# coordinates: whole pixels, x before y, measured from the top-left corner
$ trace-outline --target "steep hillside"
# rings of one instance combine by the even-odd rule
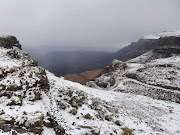
[[[139,56],[153,49],[154,49],[154,48],[157,43],[157,39],[139,39],[137,43],[135,48],[131,51],[125,54],[119,58],[119,60],[124,61],[126,61]]]
[[[0,134],[5,135],[33,135],[37,134],[48,135],[125,135],[178,135],[180,131],[179,127],[180,123],[180,106],[177,102],[179,102],[179,93],[174,86],[179,87],[179,60],[177,55],[163,60],[157,60],[148,64],[152,64],[154,73],[158,75],[163,73],[154,70],[159,61],[160,65],[168,63],[172,64],[173,66],[168,67],[167,77],[170,73],[174,78],[169,81],[167,85],[175,89],[173,92],[175,97],[169,97],[169,93],[157,94],[153,91],[156,90],[160,92],[164,91],[169,92],[169,88],[164,88],[150,84],[146,84],[140,80],[130,79],[134,77],[130,73],[136,72],[139,77],[156,78],[153,76],[147,76],[145,72],[149,73],[148,69],[136,71],[136,69],[142,68],[146,65],[135,63],[125,63],[118,61],[113,61],[114,64],[106,71],[113,71],[112,75],[115,73],[120,78],[115,78],[115,84],[118,86],[111,89],[101,89],[91,88],[60,78],[38,66],[36,61],[32,60],[27,53],[16,47],[12,43],[10,48],[4,44],[0,48],[0,130]],[[154,99],[159,94],[160,98],[164,97],[164,100],[160,100]],[[127,76],[129,72],[129,78],[119,76],[124,74]],[[143,96],[142,92],[146,91],[147,96]],[[160,78],[158,82],[154,81],[157,84],[161,82]],[[172,74],[172,70],[178,73]],[[175,102],[169,102],[173,99]],[[109,73],[109,79],[111,76]],[[147,83],[149,80],[145,80]],[[158,67],[162,68],[163,66]]]
[[[122,59],[120,58],[128,53],[133,51],[137,46],[137,42],[131,42],[131,44],[127,46],[124,47],[118,51],[114,53],[112,57],[115,59]]]
[[[157,41],[157,45],[154,48],[154,50],[144,54],[127,62],[123,62],[115,60],[102,70],[100,77],[93,82],[89,82],[87,85],[94,87],[109,88],[119,91],[134,93],[152,97],[154,98],[166,100],[173,101],[180,103],[180,91],[179,93],[180,87],[180,79],[179,81],[180,75],[180,53],[179,49],[180,45],[180,36],[171,37],[162,37]]]

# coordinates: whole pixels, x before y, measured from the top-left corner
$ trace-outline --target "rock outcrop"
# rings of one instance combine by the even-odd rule
[[[157,44],[154,49],[153,51],[156,53],[163,54],[165,54],[167,57],[172,54],[180,54],[180,36],[172,36],[170,37],[162,37],[158,40]]]
[[[126,61],[139,56],[151,50],[153,50],[156,45],[158,41],[158,39],[139,39],[139,40],[136,45],[136,48],[133,50],[127,53],[120,57],[121,62],[122,61]]]
[[[43,107],[44,107],[42,99],[42,92],[48,92],[50,87],[48,78],[47,77],[45,69],[38,66],[37,62],[30,58],[29,54],[21,50],[21,46],[15,36],[4,36],[0,38],[0,134],[11,134],[16,135],[24,133],[25,134],[41,134],[46,131],[42,128],[50,128],[55,131],[56,135],[64,135],[65,133],[64,129],[54,120],[53,116],[47,114]],[[30,108],[30,109],[22,109],[25,107]],[[6,111],[14,112],[10,114]],[[39,106],[42,109],[38,109]]]
[[[163,32],[158,34],[152,35],[146,35],[141,37],[137,43],[135,48],[131,51],[130,51],[123,55],[119,58],[122,61],[126,61],[139,56],[145,53],[154,49],[154,53],[155,52],[162,54],[167,53],[167,49],[168,51],[168,53],[174,53],[176,54],[180,52],[178,48],[180,39],[180,31],[172,31],[168,32]]]
[[[7,49],[12,48],[14,47],[12,46],[17,47],[19,47],[17,48],[22,49],[21,46],[21,45],[15,36],[1,36],[0,39],[0,47],[9,48]]]

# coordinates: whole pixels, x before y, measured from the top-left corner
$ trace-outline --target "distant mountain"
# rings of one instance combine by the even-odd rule
[[[42,56],[38,58],[39,64],[41,66],[56,74],[58,76],[63,76],[67,74],[80,73],[86,71],[93,70],[97,70],[102,68],[105,66],[112,60],[111,55],[112,55],[111,53],[103,52],[84,51],[83,52],[79,51],[66,52],[56,51],[58,52],[53,52],[41,55]]]
[[[154,49],[154,48],[157,44],[160,37],[165,37],[177,35],[180,33],[180,31],[173,31],[169,32],[164,32],[159,34],[142,36],[138,41],[139,42],[131,42],[131,44],[125,47],[114,53],[107,52],[91,51],[59,51],[57,50],[61,49],[56,47],[57,51],[55,51],[51,48],[51,52],[48,52],[47,47],[41,50],[37,51],[29,50],[28,52],[31,54],[32,58],[37,59],[39,63],[39,65],[45,68],[54,73],[58,76],[64,76],[70,74],[78,74],[86,71],[97,70],[102,69],[114,59],[117,59],[122,61],[126,61],[134,58]],[[75,75],[78,76],[80,75]]]
[[[93,80],[91,79],[95,79],[100,75],[100,71],[102,70],[91,70],[93,71],[82,72],[84,73],[72,74],[67,74],[65,77],[65,79],[69,80],[83,84],[85,84],[87,82]],[[136,42],[131,42],[131,44],[127,46],[126,46],[118,51],[114,53],[113,53],[110,55],[108,60],[109,62],[114,59],[119,59],[126,54],[132,51],[136,48],[137,44]],[[104,68],[104,66],[101,67]]]
[[[162,38],[163,37],[168,37],[180,35],[180,30],[175,30],[177,31],[165,31],[161,33],[157,34],[145,35],[141,37],[138,41],[139,42],[132,42],[129,46],[125,47],[117,52],[115,54],[116,57],[115,58],[120,60],[122,61],[126,61],[139,56],[151,50],[153,50],[158,43],[158,39]]]
[[[139,39],[137,43],[136,44],[136,45],[133,50],[130,51],[120,57],[119,60],[124,61],[126,61],[139,56],[153,49],[157,43],[157,39]]]
[[[131,42],[131,44],[127,46],[126,46],[115,53],[113,54],[113,58],[118,59],[119,59],[126,54],[134,50],[137,46],[137,42]]]
[[[179,85],[179,80],[178,81],[179,77],[179,70],[180,44],[180,36],[169,36],[165,37],[161,37],[158,39],[154,40],[154,39],[149,40],[151,44],[152,42],[153,44],[153,40],[157,43],[154,45],[152,50],[142,55],[128,61],[124,62],[118,60],[114,60],[107,66],[103,69],[102,70],[99,77],[94,81],[87,83],[88,86],[106,88],[110,89],[109,88],[116,85],[117,84],[119,80],[117,79],[123,80],[127,80],[123,78],[133,79],[144,83],[149,85],[149,84],[153,86],[158,86],[171,90],[180,90],[180,87],[177,87],[178,83]],[[143,41],[147,41],[147,39],[142,39]],[[145,94],[143,91],[141,94]],[[135,91],[139,93],[141,92],[137,91]],[[143,85],[141,84],[136,84],[139,85]],[[148,78],[147,76],[148,73]],[[175,79],[176,81],[174,82]]]
[[[39,65],[47,69],[52,72],[56,75],[59,76],[63,76],[69,74],[73,74],[77,73],[77,74],[82,72],[94,70],[98,70],[104,68],[110,62],[114,59],[119,59],[124,55],[131,51],[133,51],[136,46],[136,42],[132,42],[131,44],[125,47],[114,53],[110,52],[112,51],[107,52],[93,51],[58,51],[46,52],[48,51],[45,47],[45,51],[39,49],[39,51],[36,50],[26,49],[31,55],[31,57],[38,60]]]

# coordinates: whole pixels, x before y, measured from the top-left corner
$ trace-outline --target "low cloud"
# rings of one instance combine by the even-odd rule
[[[180,29],[180,8],[177,8],[177,4],[180,0],[164,0],[150,1],[140,0],[136,1],[128,0],[116,0],[112,1],[106,0],[67,0],[52,0],[54,1],[40,0],[23,1],[17,0],[0,0],[0,8],[1,24],[0,26],[1,34],[9,34],[17,36],[25,46],[30,46],[34,47],[44,45],[74,46],[101,47],[120,47],[132,41],[136,41],[141,35],[160,32],[166,30],[171,30]]]

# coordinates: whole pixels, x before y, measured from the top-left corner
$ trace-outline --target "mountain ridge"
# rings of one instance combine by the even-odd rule
[[[112,53],[111,59],[118,59],[124,62],[139,56],[152,50],[154,50],[154,52],[170,50],[173,51],[173,48],[171,47],[167,48],[157,47],[159,48],[155,47],[159,44],[163,44],[165,40],[164,41],[165,37],[167,39],[166,43],[167,41],[171,41],[173,42],[169,44],[174,44],[172,43],[178,44],[178,40],[177,40],[180,34],[180,32],[178,29],[177,31],[163,32],[159,34],[152,35],[148,35],[142,36],[141,37],[137,42],[133,42],[129,45],[125,47],[113,54]],[[175,40],[169,40],[170,37],[171,39],[173,35],[174,39]],[[178,51],[177,46],[174,50],[174,51]],[[156,57],[157,58],[159,56],[154,55],[154,57]],[[67,78],[70,79],[72,78]],[[100,75],[99,73],[98,75]],[[161,42],[163,43],[160,43]]]
[[[178,62],[180,51],[179,52],[180,42],[180,37],[168,36],[170,37],[162,37],[158,39],[157,44],[153,47],[154,49],[153,50],[133,59],[129,60],[128,62],[124,62],[116,60],[112,61],[109,65],[102,70],[101,73],[100,77],[98,78],[94,81],[87,83],[88,86],[93,86],[97,87],[108,88],[113,86],[116,84],[117,78],[125,78],[130,79],[129,81],[132,79],[137,80],[133,82],[133,83],[137,85],[141,85],[149,84],[153,86],[158,86],[166,89],[163,93],[170,92],[173,96],[174,97],[171,101],[175,101],[179,103],[179,96],[178,91],[174,96],[173,94],[175,93],[170,91],[173,90],[179,91],[180,90],[178,82],[179,60]],[[135,93],[152,96],[152,95],[147,94],[144,90],[141,94],[140,89],[139,91],[135,91]],[[129,71],[129,68],[133,68],[132,67],[136,68],[132,71]],[[159,96],[153,98],[160,98],[164,99],[164,97]],[[173,84],[173,80],[176,80],[177,84]],[[144,84],[140,84],[138,81],[145,83]],[[171,95],[168,99],[171,100]],[[158,76],[155,78],[156,74]],[[155,76],[152,73],[154,72]],[[123,91],[125,90],[121,90],[119,91]],[[160,91],[162,90],[158,90],[156,91]],[[176,96],[176,100],[174,99]],[[168,63],[170,64],[165,64]]]
[[[115,84],[108,88],[92,88],[66,80],[62,77],[57,77],[53,74],[37,65],[37,62],[31,59],[28,54],[17,47],[8,48],[0,47],[0,130],[0,134],[5,135],[9,134],[18,135],[22,134],[27,135],[29,134],[33,135],[37,134],[48,135],[88,135],[96,134],[105,135],[121,135],[125,134],[144,135],[156,135],[161,134],[178,135],[180,131],[179,129],[180,119],[179,92],[175,90],[170,92],[175,94],[174,95],[167,93],[160,94],[165,88],[157,86],[152,86],[151,82],[152,75],[156,75],[159,76],[157,84],[161,83],[167,86],[180,86],[178,74],[173,72],[179,72],[179,56],[172,56],[168,58],[163,58],[149,62],[144,65],[135,59],[134,62],[121,62],[115,59],[104,74],[108,73],[108,77],[101,81],[107,82],[111,82],[107,79],[111,79],[111,75],[116,75],[115,79]],[[142,78],[149,77],[143,81],[151,83],[148,85],[143,82],[136,81],[136,77]],[[168,64],[167,69],[163,66]],[[164,75],[164,71],[169,71]],[[126,75],[121,78],[122,74]],[[151,74],[153,70],[155,74]]]

